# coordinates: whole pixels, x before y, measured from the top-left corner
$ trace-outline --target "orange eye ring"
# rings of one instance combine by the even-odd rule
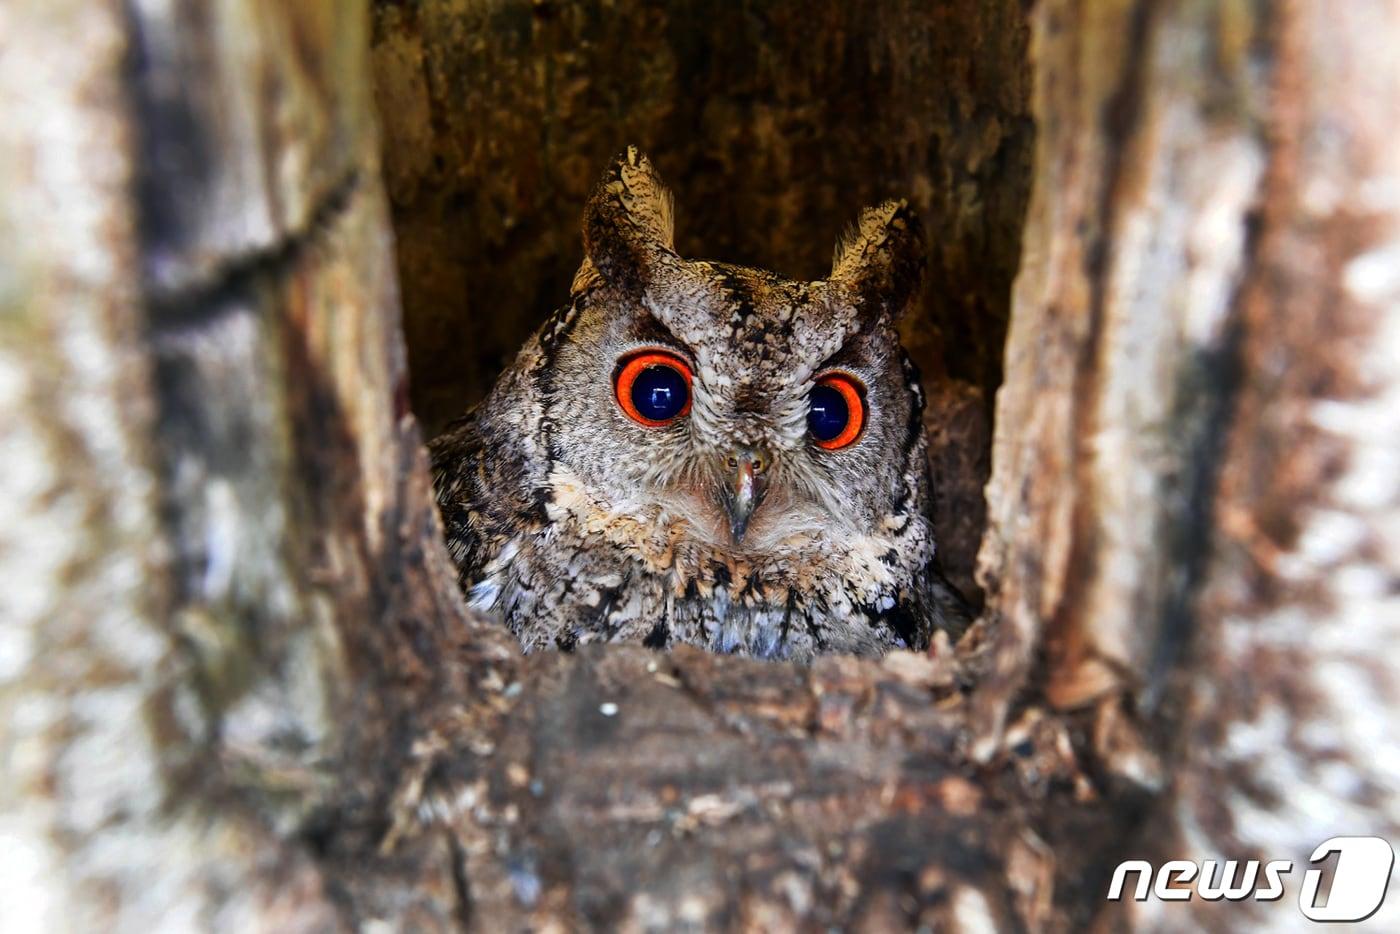
[[[632,420],[646,427],[653,428],[667,427],[690,412],[691,405],[693,374],[687,363],[675,354],[666,351],[646,350],[625,357],[621,360],[614,377],[615,397],[620,408]],[[675,414],[665,418],[650,417],[639,410],[634,394],[638,379],[650,370],[659,367],[664,367],[679,375],[684,384],[684,398],[682,407]]]
[[[838,392],[845,405],[848,415],[847,421],[843,429],[834,437],[824,440],[814,436],[813,441],[820,448],[830,451],[840,450],[853,444],[861,435],[866,418],[866,408],[864,398],[864,387],[856,378],[844,373],[836,372],[825,375],[818,379],[816,385],[820,387],[827,387]]]

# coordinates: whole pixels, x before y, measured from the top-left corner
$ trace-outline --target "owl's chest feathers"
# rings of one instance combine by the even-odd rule
[[[741,650],[765,657],[799,657],[836,647],[846,651],[874,651],[889,638],[874,623],[906,599],[916,567],[921,567],[920,543],[907,536],[858,534],[794,510],[758,528],[757,547],[737,551],[710,519],[682,499],[659,503],[603,503],[566,469],[556,469],[549,479],[548,522],[510,536],[478,573],[470,600],[477,608],[502,613],[528,647],[559,643],[563,631],[570,643],[611,640],[698,643],[723,651]]]
[[[672,595],[680,599],[688,592],[709,600],[712,592],[726,592],[730,602],[748,606],[785,605],[794,589],[799,594],[820,594],[838,580],[843,587],[873,595],[897,585],[896,544],[891,538],[853,533],[810,509],[777,507],[766,521],[755,522],[744,539],[748,547],[736,548],[708,496],[680,494],[637,502],[604,502],[566,468],[556,468],[549,479],[553,498],[547,509],[562,538],[577,543],[582,550],[608,555],[633,573],[667,580]]]

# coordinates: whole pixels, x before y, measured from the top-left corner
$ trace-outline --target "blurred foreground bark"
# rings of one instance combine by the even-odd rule
[[[1043,1],[1032,10],[1036,147],[1024,240],[993,251],[1021,257],[997,409],[980,572],[988,609],[963,643],[877,663],[830,657],[807,670],[706,655],[622,648],[521,657],[503,630],[465,614],[441,547],[408,393],[389,220],[370,108],[368,14],[363,5],[240,0],[197,14],[164,4],[23,0],[0,7],[0,299],[4,525],[0,530],[0,816],[3,930],[270,929],[728,926],[1052,930],[1296,924],[1296,888],[1276,904],[1104,902],[1108,871],[1125,856],[1306,859],[1332,833],[1400,834],[1396,706],[1400,699],[1400,150],[1400,13],[1381,0],[1258,7]]]

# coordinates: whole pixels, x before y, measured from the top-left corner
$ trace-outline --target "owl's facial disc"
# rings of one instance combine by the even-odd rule
[[[702,537],[759,552],[799,514],[837,514],[822,463],[839,452],[857,445],[865,433],[869,412],[865,382],[847,370],[828,367],[781,376],[781,370],[752,381],[703,361],[694,364],[673,338],[662,335],[659,342],[624,344],[612,366],[612,398],[621,413],[655,439],[651,455],[642,459],[645,486],[665,496],[678,496],[694,504],[683,511],[694,520],[706,515]],[[747,534],[755,524],[763,530],[756,536]]]

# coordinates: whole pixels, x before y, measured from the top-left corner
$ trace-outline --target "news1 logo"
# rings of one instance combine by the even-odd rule
[[[1145,860],[1127,860],[1116,866],[1107,896],[1109,901],[1121,900],[1130,874],[1137,873],[1132,898],[1141,902],[1152,896],[1163,901],[1187,901],[1195,897],[1208,901],[1276,901],[1285,894],[1284,878],[1293,870],[1292,860],[1232,860],[1195,862],[1187,860],[1170,860],[1155,868]],[[1297,904],[1304,917],[1317,922],[1356,922],[1371,917],[1383,904],[1393,867],[1394,851],[1385,839],[1373,836],[1336,836],[1325,841],[1312,852],[1309,862],[1316,865],[1337,853],[1329,891],[1322,888],[1324,869],[1312,867],[1305,872]]]

